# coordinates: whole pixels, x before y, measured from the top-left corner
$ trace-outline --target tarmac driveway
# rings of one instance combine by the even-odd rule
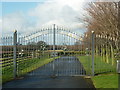
[[[94,87],[91,80],[87,80],[83,77],[86,73],[82,65],[79,61],[78,58],[77,58],[73,56],[65,56],[60,58],[59,58],[50,63],[43,66],[31,72],[24,76],[24,78],[18,80],[14,80],[10,82],[3,84],[3,88],[94,88]],[[54,66],[54,70],[53,68]],[[55,74],[55,78],[54,76]]]

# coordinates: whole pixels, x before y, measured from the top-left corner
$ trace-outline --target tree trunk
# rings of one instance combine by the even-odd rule
[[[109,53],[108,55],[109,51],[108,53],[108,47],[106,45],[106,62],[109,63],[109,57],[108,59],[109,55],[108,57]]]
[[[109,45],[111,46],[111,53],[112,65],[114,65],[114,50],[112,46],[113,45]]]

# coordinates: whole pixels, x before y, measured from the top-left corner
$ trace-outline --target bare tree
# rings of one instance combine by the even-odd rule
[[[88,30],[87,31],[86,33],[89,38],[91,34],[91,31],[95,31],[96,39],[97,43],[96,44],[96,52],[101,52],[100,54],[104,57],[108,58],[106,60],[109,64],[108,57],[111,56],[112,58],[112,62],[114,65],[114,55],[115,51],[120,49],[120,29],[118,29],[119,27],[118,17],[119,13],[118,12],[119,8],[118,8],[119,6],[117,2],[91,2],[93,3],[89,3],[87,8],[85,9],[89,15],[90,16],[86,16],[84,20],[87,24],[86,26]],[[102,47],[104,48],[100,48],[103,50],[97,50],[98,48]],[[85,37],[84,40],[87,40],[87,37]],[[110,51],[112,53],[109,53],[109,49]]]

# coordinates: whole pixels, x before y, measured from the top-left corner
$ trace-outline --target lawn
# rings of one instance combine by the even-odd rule
[[[101,57],[97,56],[96,56],[94,61],[95,69],[94,67],[95,71],[95,76],[92,77],[93,82],[96,88],[99,88],[101,90],[103,88],[116,88],[114,89],[118,88],[118,75],[116,73],[116,67],[111,65],[112,64],[107,63],[103,61],[101,61]],[[92,66],[92,63],[91,65],[92,61],[91,56],[78,56],[78,57],[80,61],[83,65],[86,71],[87,71],[87,75],[91,75],[92,69],[91,70]]]
[[[103,61],[101,61],[101,57],[100,56],[96,56],[94,62],[94,71],[96,75],[99,74],[103,73],[116,72],[116,66],[112,66],[112,65]],[[87,72],[87,74],[91,74],[92,70],[92,60],[91,56],[78,56],[78,57],[80,61],[83,65],[85,69]]]
[[[93,82],[95,87],[98,88],[118,88],[118,75],[116,74],[103,74],[96,76],[92,77]]]

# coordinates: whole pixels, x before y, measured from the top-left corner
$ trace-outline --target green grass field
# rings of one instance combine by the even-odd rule
[[[118,88],[118,75],[116,74],[103,74],[96,76],[92,77],[93,82],[95,87],[98,88]]]
[[[95,64],[94,63],[95,67],[94,70],[95,68],[95,76],[92,77],[93,82],[95,87],[97,88],[101,88],[100,90],[102,90],[102,88],[113,88],[118,88],[118,75],[116,73],[116,67],[111,65],[112,64],[109,64],[103,61],[101,61],[101,57],[95,57],[95,62],[94,60]],[[78,57],[80,61],[83,65],[85,69],[87,72],[87,74],[91,74],[92,70],[91,68],[92,64],[91,65],[92,61],[91,56],[78,56]]]
[[[112,65],[103,61],[101,61],[101,57],[100,56],[96,56],[98,57],[95,57],[94,64],[94,70],[95,74],[107,73],[112,72],[116,72],[116,66],[112,66]],[[83,65],[85,69],[87,72],[87,74],[91,74],[92,70],[92,57],[90,56],[78,56],[78,57],[80,61]]]

